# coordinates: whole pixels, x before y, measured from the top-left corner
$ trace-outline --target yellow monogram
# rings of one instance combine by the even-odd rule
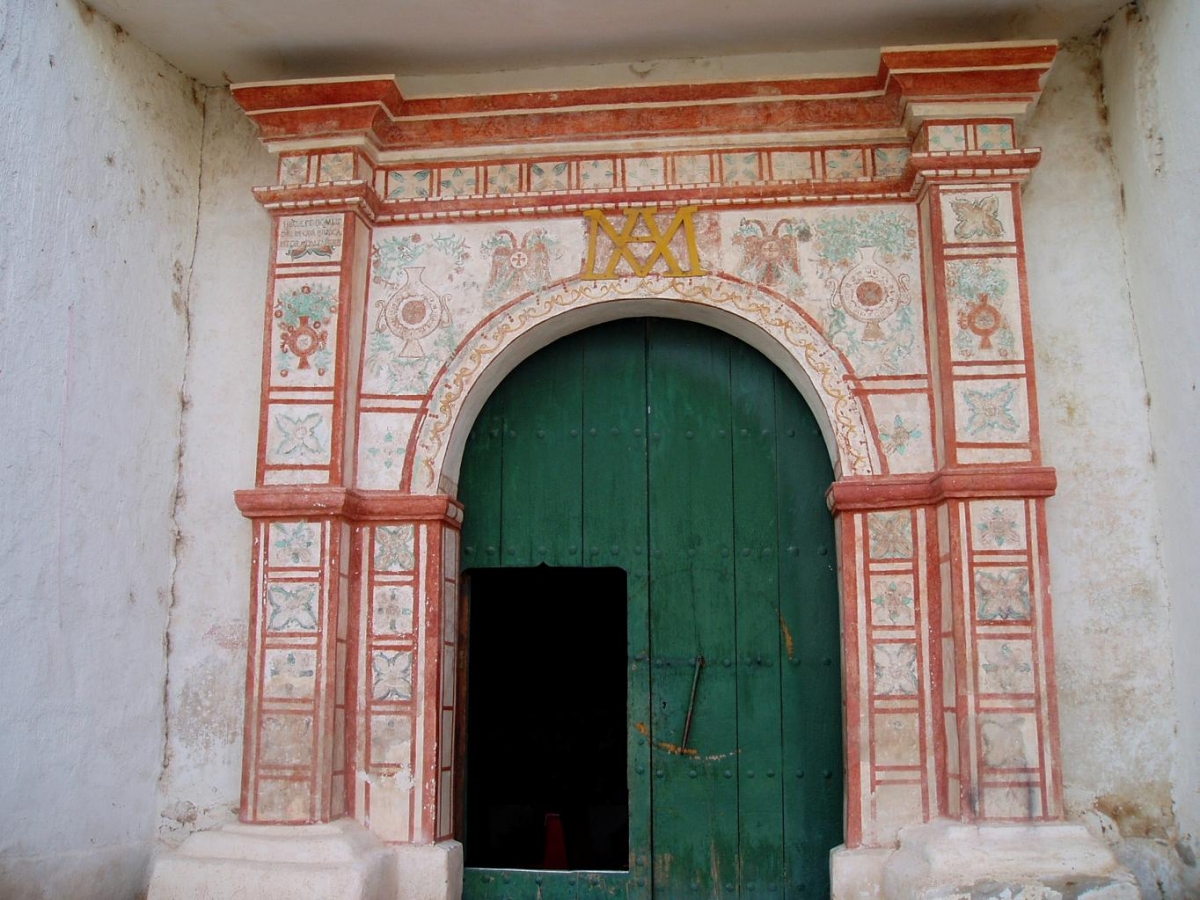
[[[661,260],[665,265],[665,275],[672,277],[689,277],[709,274],[701,267],[696,242],[694,216],[698,206],[687,206],[678,209],[665,232],[661,231],[655,218],[657,207],[649,207],[626,209],[624,226],[619,233],[602,210],[596,209],[583,212],[589,223],[587,259],[582,277],[587,281],[620,278],[616,271],[620,260],[624,259],[637,277],[646,277]],[[669,245],[682,227],[688,255],[686,271],[681,265]],[[597,245],[602,232],[612,242],[613,249],[602,271],[597,271]],[[634,252],[633,245],[652,245],[650,253],[640,260]],[[644,232],[638,233],[639,224],[644,227]]]

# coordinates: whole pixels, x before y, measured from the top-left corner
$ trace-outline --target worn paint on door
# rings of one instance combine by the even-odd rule
[[[630,869],[624,873],[526,872],[468,869],[463,892],[467,898],[534,897],[810,898],[828,896],[828,851],[842,840],[842,759],[840,674],[833,528],[823,497],[833,474],[816,422],[793,385],[757,351],[713,329],[669,320],[627,320],[583,331],[545,348],[518,368],[487,402],[467,443],[459,495],[465,505],[464,568],[532,565],[617,566],[628,572],[628,777],[630,808]]]

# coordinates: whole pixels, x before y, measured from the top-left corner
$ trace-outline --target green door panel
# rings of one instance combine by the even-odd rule
[[[843,778],[838,610],[833,525],[823,499],[833,473],[815,419],[792,384],[758,352],[721,332],[689,323],[655,319],[613,322],[562,339],[520,365],[487,401],[466,444],[459,495],[465,507],[463,569],[538,565],[620,567],[627,577],[629,867],[627,872],[568,872],[467,868],[463,888],[467,900],[643,898],[827,898],[829,850],[842,841]],[[470,748],[464,787],[470,792]],[[468,671],[468,680],[492,675]]]

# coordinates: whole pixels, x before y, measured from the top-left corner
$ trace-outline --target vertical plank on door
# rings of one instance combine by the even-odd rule
[[[627,896],[632,900],[649,897],[649,876],[651,760],[645,724],[649,722],[648,554],[649,550],[647,512],[645,326],[644,320],[625,320],[587,330],[583,336],[583,544],[588,565],[619,566],[627,572],[627,616],[628,690],[626,759],[629,808],[629,876],[590,875],[580,886],[580,898]]]
[[[737,664],[738,803],[740,880],[739,896],[749,898],[766,897],[780,890],[783,882],[782,836],[782,717],[780,687],[780,627],[778,594],[774,368],[762,355],[742,343],[732,344],[733,450]]]
[[[833,478],[828,453],[813,414],[783,374],[776,371],[777,464],[780,547],[781,646],[785,662],[783,666],[785,858],[789,869],[786,898],[800,900],[829,895],[829,850],[843,840],[843,780],[839,638],[834,536],[831,516],[820,500]]]
[[[551,345],[524,362],[505,382],[504,464],[502,474],[502,488],[505,498],[520,498],[518,502],[504,502],[502,509],[502,566],[581,565],[582,522],[581,465],[582,355],[579,340],[566,340]]]
[[[732,455],[730,434],[729,341],[723,334],[681,322],[662,328],[653,320],[648,327],[648,391],[650,415],[649,484],[651,519],[651,623],[652,687],[654,887],[658,897],[729,897],[737,878],[737,782],[730,771],[737,751],[735,708],[735,623],[733,613]],[[696,691],[691,731],[686,748],[680,748],[699,654],[707,660]]]

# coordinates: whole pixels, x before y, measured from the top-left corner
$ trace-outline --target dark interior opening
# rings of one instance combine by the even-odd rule
[[[464,853],[467,866],[532,869],[627,870],[629,803],[626,771],[627,665],[627,579],[624,570],[613,568],[553,568],[544,565],[532,568],[478,569],[468,572],[469,586]]]

